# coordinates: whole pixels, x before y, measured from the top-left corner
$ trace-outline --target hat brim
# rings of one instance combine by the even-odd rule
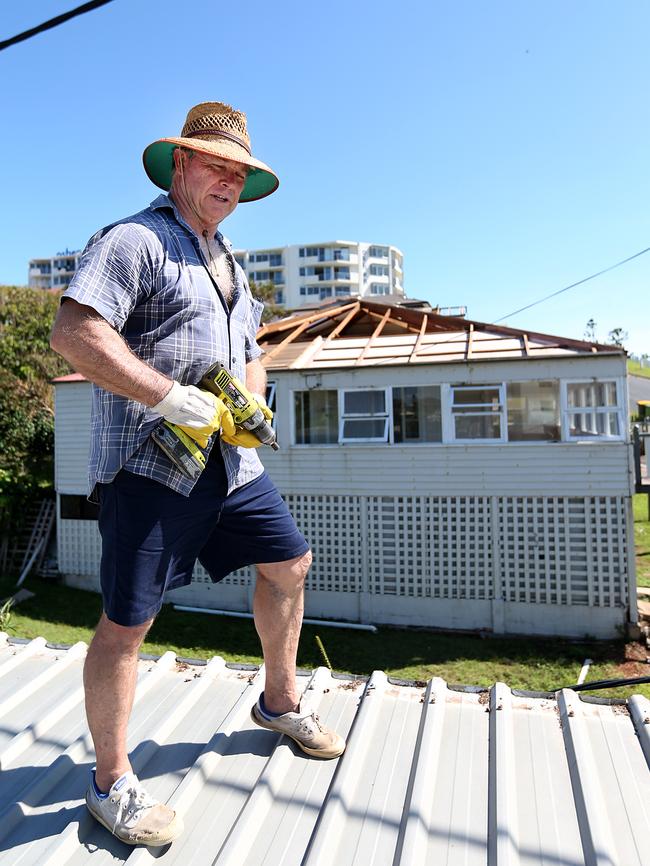
[[[227,146],[222,146],[220,143],[198,139],[174,138],[165,138],[152,143],[144,151],[143,160],[145,171],[152,182],[167,192],[171,187],[173,171],[173,150],[180,146],[210,155],[219,156],[248,166],[249,170],[247,178],[239,198],[239,202],[255,201],[271,194],[279,187],[279,180],[270,167],[252,157],[241,157],[241,148],[236,151]]]

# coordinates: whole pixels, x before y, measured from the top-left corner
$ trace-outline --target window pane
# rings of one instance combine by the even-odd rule
[[[386,441],[387,437],[387,423],[385,418],[367,419],[365,418],[361,419],[351,419],[343,421],[343,439],[376,439],[382,441]]]
[[[421,386],[418,387],[393,388],[393,402],[394,442],[442,442],[442,434],[440,392],[439,386]]]
[[[459,405],[472,405],[483,404],[497,409],[499,405],[499,388],[493,387],[487,387],[485,388],[454,388],[453,393],[453,398],[454,406]]]
[[[507,384],[507,401],[508,437],[509,441],[551,440],[560,440],[560,414],[559,381],[530,382],[512,383]]]
[[[295,410],[296,444],[330,444],[338,442],[338,395],[336,390],[297,391],[294,396]]]
[[[386,414],[385,392],[382,390],[373,390],[369,391],[348,391],[344,392],[344,415],[359,414],[367,415],[380,414]]]
[[[614,412],[599,412],[587,410],[583,412],[573,412],[569,414],[569,431],[571,436],[579,437],[594,436],[620,436],[618,413]]]
[[[569,407],[598,407],[617,406],[617,390],[615,382],[588,382],[586,383],[569,383],[567,386],[567,399]]]
[[[500,415],[480,415],[458,414],[454,416],[455,426],[455,437],[458,439],[500,439]]]

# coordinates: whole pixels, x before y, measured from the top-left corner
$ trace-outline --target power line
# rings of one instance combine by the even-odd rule
[[[545,301],[610,271],[621,266],[634,259],[650,251],[650,246],[638,252],[631,256],[576,282],[550,294],[495,320],[492,324],[496,324]]]
[[[80,15],[107,4],[113,0],[91,0],[67,12],[48,20],[37,26],[8,39],[0,42],[0,51],[5,49],[17,43],[28,39],[40,33],[57,26],[72,18]]]

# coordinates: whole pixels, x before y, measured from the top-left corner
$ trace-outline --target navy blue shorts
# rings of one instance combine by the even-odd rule
[[[153,480],[122,470],[110,484],[98,484],[100,505],[99,526],[103,544],[100,574],[104,611],[111,621],[124,626],[138,625],[157,615],[165,591],[189,584],[196,560],[200,561],[215,583],[241,567],[259,563],[285,561],[304,555],[309,548],[286,505],[266,473],[227,495],[225,470],[220,454],[210,459],[188,498]]]

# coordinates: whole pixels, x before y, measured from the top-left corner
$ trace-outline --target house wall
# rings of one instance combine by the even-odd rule
[[[485,383],[554,378],[624,377],[624,358],[588,357],[466,364],[317,371],[270,371],[269,378],[277,382],[277,428],[281,451],[262,450],[263,462],[289,505],[315,553],[307,591],[307,614],[352,620],[516,633],[611,637],[630,619],[636,620],[631,512],[632,470],[630,447],[627,441],[454,444],[291,446],[292,390],[308,387],[383,387],[388,384]],[[64,383],[57,387],[57,492],[84,493],[90,386],[86,383]],[[95,521],[59,520],[60,568],[78,585],[96,585],[99,543]],[[252,578],[245,569],[215,586],[198,566],[191,586],[169,594],[178,603],[237,610],[251,610]]]

